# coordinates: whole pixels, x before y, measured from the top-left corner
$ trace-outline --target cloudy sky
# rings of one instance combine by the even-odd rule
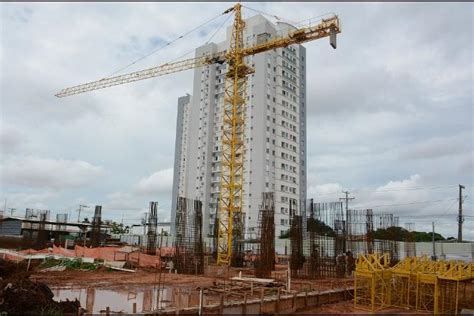
[[[150,200],[160,201],[160,221],[169,219],[176,119],[177,98],[192,91],[192,71],[185,72],[61,99],[53,96],[62,88],[106,77],[134,61],[156,50],[157,52],[125,69],[121,73],[149,67],[183,57],[192,58],[192,50],[210,39],[218,41],[225,35],[219,28],[227,17],[220,17],[163,49],[158,48],[220,14],[233,3],[37,3],[1,3],[1,31],[0,208],[16,208],[14,215],[22,215],[25,208],[50,209],[53,213],[68,213],[76,219],[78,204],[102,205],[104,217],[138,223]],[[473,197],[474,193],[473,64],[473,4],[423,3],[243,3],[249,7],[291,21],[297,22],[331,12],[338,14],[342,24],[337,50],[333,50],[326,39],[305,44],[307,51],[309,193],[316,201],[337,201],[347,189],[354,198],[350,205],[360,208],[373,208],[375,212],[392,212],[400,216],[400,225],[414,221],[416,230],[429,230],[434,220],[437,230],[445,236],[457,236],[456,220],[458,183],[466,185],[464,238],[474,239]],[[245,16],[257,14],[244,8]],[[82,214],[91,217],[92,208]]]

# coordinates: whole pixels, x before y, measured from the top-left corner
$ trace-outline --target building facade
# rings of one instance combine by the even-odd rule
[[[189,112],[191,101],[191,96],[188,94],[178,99],[177,121],[176,128],[175,152],[172,195],[171,212],[171,224],[170,226],[171,234],[174,235],[174,231],[176,214],[177,196],[185,196],[185,192],[184,190],[186,183],[185,171],[187,168],[186,161],[188,136],[189,116]]]
[[[259,210],[262,192],[275,192],[275,227],[277,236],[290,229],[290,203],[297,205],[306,200],[306,58],[305,48],[300,45],[293,45],[286,48],[277,49],[247,57],[245,62],[255,69],[255,73],[248,76],[246,103],[247,108],[244,171],[244,188],[243,211],[245,215],[245,230],[249,238],[255,237],[257,232]],[[211,65],[195,69],[192,98],[188,96],[185,118],[179,105],[176,144],[181,147],[176,149],[173,194],[173,206],[178,196],[201,200],[203,204],[204,227],[203,232],[205,236],[213,232],[220,187],[220,154],[222,127],[222,113],[226,67],[226,63]],[[253,45],[278,36],[284,36],[293,27],[285,23],[274,24],[258,14],[247,20],[244,34],[245,46]],[[210,43],[196,49],[196,57],[227,50],[232,30],[228,28],[226,41],[219,43]],[[174,218],[175,207],[172,207],[172,218]],[[185,157],[185,163],[180,163]]]

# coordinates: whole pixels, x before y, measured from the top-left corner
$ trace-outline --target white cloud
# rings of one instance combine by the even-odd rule
[[[87,162],[78,160],[53,159],[30,156],[26,157],[9,159],[2,164],[2,168],[1,179],[2,183],[13,185],[18,185],[28,187],[38,187],[59,189],[72,188],[76,188],[97,182],[99,177],[103,176],[105,173],[102,167],[95,166]]]
[[[325,183],[327,184],[313,185],[309,185],[308,188],[308,197],[310,198],[314,198],[316,202],[317,201],[322,201],[328,199],[328,196],[337,200],[337,195],[341,195],[342,193],[343,188],[341,184],[337,183]]]
[[[375,192],[381,192],[389,190],[395,190],[412,189],[421,184],[421,179],[420,175],[416,174],[415,175],[411,175],[409,179],[405,179],[400,181],[389,181],[387,184],[377,188]]]
[[[169,168],[167,169],[161,170],[154,173],[148,177],[142,178],[138,183],[135,188],[136,192],[143,195],[157,195],[165,193],[170,193],[172,189],[173,177],[173,168]]]

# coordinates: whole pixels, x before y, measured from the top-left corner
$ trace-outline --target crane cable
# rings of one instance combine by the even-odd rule
[[[278,16],[273,14],[269,13],[259,10],[246,6],[241,6],[245,8],[269,17],[275,18],[276,20],[280,20],[292,23],[292,24],[296,22],[294,22],[289,20]]]
[[[205,43],[205,45],[210,43],[210,42],[214,37],[222,28],[228,21],[232,16],[233,15],[228,15],[227,19],[224,20],[224,21],[210,37]],[[193,49],[178,57],[169,61],[168,63],[171,63],[183,58],[196,50],[196,48],[193,48]]]
[[[141,57],[129,64],[115,71],[103,79],[107,79],[126,69],[140,61],[154,54],[181,39],[200,28],[208,24],[222,16],[230,12],[228,10],[224,12],[203,23],[189,31],[160,47],[145,55]]]
[[[324,14],[323,14],[306,19],[298,21],[292,21],[288,19],[280,17],[276,15],[266,12],[252,8],[245,6],[242,7],[246,7],[245,8],[256,12],[261,14],[277,19],[275,20],[280,20],[291,24],[296,27],[300,28],[300,25],[303,25],[303,22],[310,21],[310,22],[315,19],[330,15],[337,15],[333,12],[328,12]]]

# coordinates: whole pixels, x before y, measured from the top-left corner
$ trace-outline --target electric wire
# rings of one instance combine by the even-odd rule
[[[371,193],[381,193],[392,192],[405,191],[426,190],[442,188],[445,188],[457,186],[458,185],[451,184],[453,185],[430,185],[422,187],[409,188],[393,189],[380,190],[374,189],[365,188],[355,189],[348,189],[352,192],[371,191],[374,191]],[[333,195],[337,194],[341,194],[342,191],[336,191],[321,193],[320,195],[316,190],[316,195],[319,196]]]
[[[424,204],[438,202],[450,200],[453,200],[453,198],[446,198],[448,199],[429,200],[425,201],[413,202],[408,203],[390,204],[377,205],[367,206],[360,206],[358,207],[369,208],[373,208],[391,206],[404,206],[409,205]],[[455,201],[455,198],[454,199]]]

